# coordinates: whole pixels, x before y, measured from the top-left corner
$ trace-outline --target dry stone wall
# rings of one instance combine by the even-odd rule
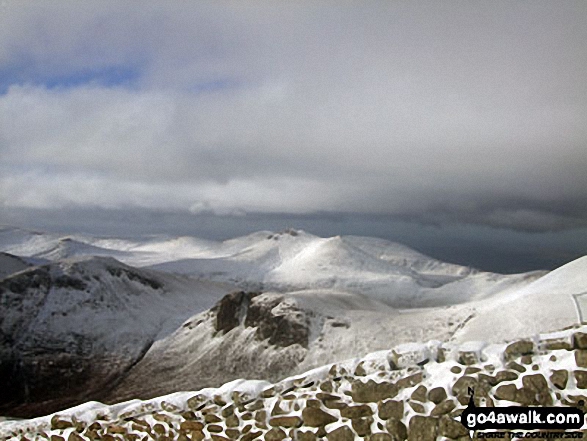
[[[326,366],[272,385],[265,383],[256,392],[241,381],[241,389],[228,387],[176,394],[147,402],[137,402],[124,405],[96,407],[90,412],[66,411],[42,419],[0,423],[1,440],[27,440],[76,441],[89,440],[120,441],[124,440],[141,441],[259,440],[348,441],[359,439],[382,441],[468,440],[470,436],[457,419],[468,403],[470,387],[475,391],[474,399],[477,406],[574,406],[584,409],[587,399],[587,327],[575,328],[500,345],[487,345],[479,341],[457,346],[435,342],[400,346],[359,359]]]

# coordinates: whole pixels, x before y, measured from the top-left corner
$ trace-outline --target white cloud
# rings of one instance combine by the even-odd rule
[[[587,65],[585,50],[587,7],[580,1],[555,7],[545,2],[502,3],[502,9],[487,5],[370,3],[369,7],[348,2],[335,8],[327,3],[279,5],[268,2],[141,3],[141,8],[117,2],[9,2],[0,22],[0,66],[22,66],[22,82],[11,69],[0,70],[0,81],[17,83],[0,96],[0,201],[6,206],[61,206],[69,204],[110,207],[133,206],[223,213],[337,211],[383,213],[433,220],[478,222],[524,228],[575,225],[587,219],[585,196],[587,189],[587,86],[582,77]],[[139,70],[130,87],[92,84],[47,89],[42,83],[48,78],[66,78],[74,72],[121,65]]]

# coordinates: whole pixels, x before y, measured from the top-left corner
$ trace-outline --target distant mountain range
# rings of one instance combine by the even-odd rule
[[[6,392],[0,400],[0,415],[36,416],[90,400],[113,402],[134,398],[145,399],[177,391],[216,387],[234,379],[245,378],[274,381],[330,363],[411,342],[435,341],[456,343],[472,340],[495,342],[531,336],[578,323],[576,296],[587,291],[587,256],[553,271],[506,275],[484,272],[430,258],[402,245],[375,238],[349,236],[322,238],[301,231],[261,232],[218,243],[189,237],[152,237],[141,239],[102,238],[79,235],[63,236],[5,227],[0,230],[0,389]]]

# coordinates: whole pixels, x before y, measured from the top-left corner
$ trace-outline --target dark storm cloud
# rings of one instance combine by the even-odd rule
[[[6,210],[22,207],[130,207],[218,214],[342,212],[382,215],[436,225],[467,223],[531,231],[563,230],[587,225],[587,97],[586,4],[582,2],[386,2],[354,3],[304,2],[282,5],[271,2],[143,2],[140,8],[118,2],[31,2],[3,1],[0,28],[0,199]]]

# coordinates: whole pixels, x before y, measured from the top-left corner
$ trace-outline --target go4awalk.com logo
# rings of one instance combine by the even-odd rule
[[[583,432],[564,433],[559,431],[578,430],[584,425],[584,414],[580,409],[572,407],[476,407],[473,398],[473,390],[469,389],[470,398],[468,406],[463,412],[460,418],[461,422],[470,432],[472,439],[474,433],[477,432],[477,438],[532,438],[536,439],[577,438],[583,438]],[[546,432],[521,433],[511,432],[512,430],[531,431],[541,430]],[[488,430],[493,431],[488,433],[478,432]]]

